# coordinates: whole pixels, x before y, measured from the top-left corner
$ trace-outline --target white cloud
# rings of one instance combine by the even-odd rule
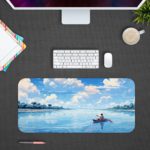
[[[18,95],[19,99],[23,98],[27,98],[29,93],[39,93],[39,91],[36,86],[32,83],[30,79],[26,78],[27,79],[23,79],[19,82],[18,87],[18,91],[19,89]]]
[[[50,94],[50,95],[40,101],[41,104],[46,104],[44,105],[52,104],[54,106],[55,105],[56,106],[60,106],[61,101],[59,100],[58,99],[57,95],[55,94]]]
[[[24,103],[31,104],[33,102],[39,103],[43,105],[46,105],[51,104],[53,106],[63,106],[64,107],[65,106],[65,102],[61,100],[59,100],[57,95],[53,93],[54,94],[51,94],[48,96],[44,98],[38,97],[30,98],[28,97],[21,100],[21,102],[26,102]]]
[[[50,79],[46,78],[44,79],[43,80],[43,84],[45,85],[49,85],[49,86],[54,88],[55,86],[56,88],[56,83],[52,80],[54,79]]]
[[[109,95],[107,96],[102,96],[101,99],[106,100],[113,98]]]
[[[89,85],[90,86],[85,86],[84,90],[77,93],[73,95],[72,100],[67,104],[75,106],[73,105],[79,105],[81,101],[82,102],[85,101],[87,99],[92,95],[100,93],[100,91],[97,86]]]
[[[80,92],[79,92],[73,96],[71,101],[70,104],[71,106],[71,104],[73,105],[77,105],[81,102],[79,101],[83,101],[90,96],[89,95],[87,92],[83,91],[82,91]]]
[[[90,86],[85,86],[85,91],[91,94],[95,94],[100,93],[100,91],[97,86],[89,85]]]
[[[121,81],[119,79],[115,78],[112,78],[108,79],[104,79],[103,82],[105,88],[113,88],[120,87],[121,83]]]
[[[51,104],[53,106],[64,106],[65,103],[63,101],[59,100],[57,95],[53,93],[54,94],[51,94],[48,96],[44,98],[34,97],[36,98],[29,98],[26,100],[23,101],[26,102],[29,104],[33,103],[31,102],[36,102],[42,104],[42,105],[46,105]]]
[[[60,101],[60,105],[61,103],[62,105],[67,107],[76,106],[78,105],[79,106],[81,102],[82,100],[82,102],[89,98],[90,95],[92,95],[100,93],[99,87],[97,86],[91,85],[87,86],[86,87],[82,81],[76,78],[57,78],[53,79],[45,79],[43,80],[43,84],[48,85],[52,87],[53,86],[61,85],[65,87],[67,86],[68,87],[78,87],[78,88],[82,87],[83,90],[80,91],[73,95],[70,101],[65,101],[67,102],[61,101],[62,100],[56,101],[56,98],[55,101],[55,105],[56,103],[56,102],[59,103],[59,101]],[[54,98],[53,101],[54,103]]]
[[[54,82],[61,84],[65,85],[63,86],[68,86],[79,87],[83,87],[84,85],[81,80],[74,78],[65,78],[67,79],[61,78],[57,78],[53,80],[56,81]]]
[[[20,81],[18,86],[19,88],[19,90],[26,91],[27,92],[31,92],[29,93],[33,92],[31,93],[35,92],[38,92],[38,90],[36,86],[32,83],[30,79],[24,79]]]
[[[96,102],[98,103],[96,104],[101,104],[103,101],[108,100],[112,98],[111,96],[104,96],[100,97],[100,100]]]
[[[54,87],[58,85],[56,84],[60,84],[64,86],[80,87],[81,87],[85,86],[84,85],[81,80],[74,78],[57,78],[53,79],[45,79],[43,80],[43,84],[48,85],[52,87]]]
[[[52,100],[56,100],[57,99],[57,95],[56,94],[52,94],[48,96],[47,95],[46,99],[51,101]]]
[[[56,87],[56,86],[55,82],[52,81],[48,84],[52,87]]]
[[[45,78],[43,80],[43,84],[48,84],[50,80],[51,79]]]
[[[28,94],[26,92],[19,90],[18,95],[19,100],[20,99],[23,98],[27,98],[28,96]]]

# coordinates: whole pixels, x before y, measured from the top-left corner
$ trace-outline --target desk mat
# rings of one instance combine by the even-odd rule
[[[135,127],[135,85],[132,79],[118,78],[54,78],[27,78],[20,81],[18,87],[18,127],[21,132],[28,133],[129,133],[133,131]]]

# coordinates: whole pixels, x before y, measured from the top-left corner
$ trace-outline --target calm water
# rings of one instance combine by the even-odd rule
[[[133,130],[135,126],[135,112],[133,111],[119,111],[101,110],[79,109],[75,109],[73,110],[50,110],[44,111],[46,110],[40,111],[29,111],[31,110],[24,112],[22,111],[18,113],[18,124],[19,128],[22,132],[31,133],[127,133],[133,131]],[[101,123],[93,123],[92,119],[95,119],[97,114],[101,114],[99,113],[104,113],[105,118],[112,119],[113,123],[109,122]]]

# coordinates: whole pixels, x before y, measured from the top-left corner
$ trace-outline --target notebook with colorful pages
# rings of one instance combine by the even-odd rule
[[[14,59],[26,48],[26,46],[23,41],[23,38],[20,36],[12,32],[8,26],[0,20],[0,71],[5,71],[5,67],[6,69]]]

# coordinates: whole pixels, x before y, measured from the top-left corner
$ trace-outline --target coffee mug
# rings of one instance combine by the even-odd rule
[[[141,35],[145,33],[145,30],[138,31],[138,30],[132,27],[125,29],[122,35],[123,40],[126,44],[130,45],[134,45],[138,43],[140,40]]]

